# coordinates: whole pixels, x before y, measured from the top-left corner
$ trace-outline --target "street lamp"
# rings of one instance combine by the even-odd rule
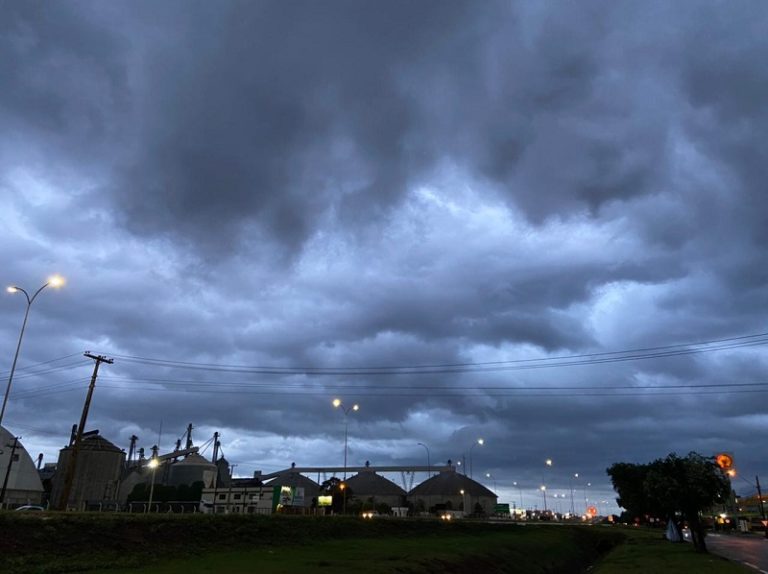
[[[13,361],[0,413],[0,425],[1,425],[9,396],[13,378],[27,321],[31,305],[42,290],[49,286],[56,288],[63,286],[65,279],[55,274],[30,297],[27,291],[20,287],[16,286],[10,286],[6,289],[8,293],[15,293],[19,292],[23,293],[27,301],[27,305]]]
[[[546,486],[544,485],[543,484],[540,488],[541,491],[543,495],[544,505],[544,510],[546,514],[547,510],[546,490]]]
[[[520,497],[520,507],[522,510],[524,506],[523,503],[523,498],[522,489],[515,480],[513,483],[513,486],[517,487],[519,491]]]
[[[476,442],[471,445],[469,450],[470,470],[470,477],[471,479],[473,474],[472,471],[473,466],[472,463],[472,450],[475,446],[480,445],[484,445],[484,440],[483,438],[479,438]]]
[[[574,494],[573,483],[571,477],[569,477],[569,481],[571,500],[570,511],[571,515],[575,515],[574,498]],[[579,479],[579,475],[578,473],[574,473],[573,478]]]
[[[147,511],[151,513],[151,506],[153,501],[153,497],[155,482],[155,473],[159,463],[157,456],[157,450],[154,450],[153,457],[149,460],[148,465],[151,469],[151,484]],[[215,508],[215,500],[214,502],[214,510]]]
[[[345,407],[340,399],[336,398],[332,403],[334,408],[341,408],[344,413],[345,428],[344,449],[344,480],[346,480],[347,458],[348,432],[348,416],[351,410],[357,412],[360,408],[358,404],[354,404],[349,407]]]
[[[421,442],[418,442],[417,445],[419,445],[425,448],[427,453],[427,459],[428,465],[427,463],[428,469],[428,477],[431,477],[431,468],[430,453],[429,449],[427,445]]]
[[[486,473],[486,478],[490,479],[493,481],[494,489],[494,493],[497,489],[495,477],[493,477],[490,473]]]

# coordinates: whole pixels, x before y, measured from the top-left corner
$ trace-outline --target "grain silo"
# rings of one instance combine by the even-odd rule
[[[21,442],[17,440],[8,430],[0,425],[0,484],[5,483],[5,490],[3,504],[8,507],[30,504],[37,505],[41,503],[44,490],[37,470],[32,459]],[[7,484],[5,478],[7,474]]]
[[[217,466],[197,453],[193,453],[188,455],[183,459],[173,463],[170,467],[168,472],[167,485],[172,486],[187,485],[191,485],[197,482],[203,482],[205,488],[212,488],[217,471]]]
[[[120,479],[125,463],[125,452],[121,449],[100,435],[98,429],[83,434],[81,440],[71,489],[67,506],[79,509],[90,506],[116,502]],[[52,503],[58,503],[62,494],[67,468],[70,463],[73,445],[70,445],[60,450],[51,496]]]

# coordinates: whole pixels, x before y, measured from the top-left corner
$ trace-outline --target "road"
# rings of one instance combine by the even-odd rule
[[[768,539],[762,536],[724,535],[711,533],[706,536],[707,547],[709,551],[729,559],[743,562],[757,569],[764,574],[768,574]]]

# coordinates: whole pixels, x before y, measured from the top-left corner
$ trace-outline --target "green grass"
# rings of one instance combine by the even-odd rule
[[[4,574],[54,574],[78,571],[98,574],[295,573],[330,573],[401,574],[484,573],[577,574],[596,564],[595,574],[674,573],[689,572],[735,574],[749,572],[746,568],[711,555],[697,555],[688,544],[672,544],[663,540],[661,532],[603,526],[588,526],[484,524],[461,521],[449,523],[433,520],[362,520],[350,517],[330,517],[163,515],[141,515],[52,513],[41,516],[22,516],[0,512],[0,571]]]
[[[576,528],[540,527],[500,527],[495,531],[455,536],[445,534],[404,538],[357,539],[330,541],[298,546],[287,545],[247,550],[208,553],[200,556],[163,561],[137,569],[123,570],[98,570],[91,574],[182,574],[226,572],[230,574],[245,574],[255,572],[267,574],[326,572],[336,574],[350,574],[364,572],[368,574],[472,572],[578,573],[584,570],[597,555],[596,548],[603,541],[613,545],[613,532],[599,532]]]
[[[699,574],[743,574],[754,571],[744,566],[727,560],[712,554],[699,554],[694,551],[689,543],[673,544],[664,539],[660,531],[629,530],[626,541],[618,546],[600,561],[592,572],[596,574],[645,574],[652,571],[654,574],[695,572]]]

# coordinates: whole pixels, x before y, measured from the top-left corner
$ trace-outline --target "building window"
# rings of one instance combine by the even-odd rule
[[[219,500],[226,500],[226,494],[219,494],[218,497]]]
[[[234,494],[234,500],[240,500],[241,498],[241,494]]]
[[[12,459],[14,463],[19,461],[19,454],[14,454]]]

